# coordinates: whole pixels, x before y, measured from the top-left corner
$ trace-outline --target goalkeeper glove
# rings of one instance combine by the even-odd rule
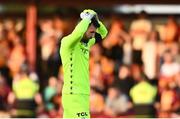
[[[100,25],[98,21],[99,21],[98,18],[97,13],[94,11],[89,9],[85,9],[80,15],[81,19],[87,19],[91,20],[91,22],[96,28],[100,27]]]

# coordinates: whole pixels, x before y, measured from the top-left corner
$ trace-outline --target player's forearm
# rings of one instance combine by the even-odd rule
[[[71,43],[75,42],[79,42],[83,36],[85,32],[86,32],[91,21],[92,20],[84,19],[80,21],[71,34],[73,38],[70,42],[73,42]]]
[[[91,21],[92,20],[84,19],[80,21],[75,28],[71,34],[66,37],[62,40],[63,44],[64,47],[71,48],[77,44],[82,38],[85,32],[86,32]]]
[[[101,35],[102,39],[106,37],[108,32],[106,28],[102,22],[100,20],[99,22],[100,26],[97,30],[97,34],[98,33]]]

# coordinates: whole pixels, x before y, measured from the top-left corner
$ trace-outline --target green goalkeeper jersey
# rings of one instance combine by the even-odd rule
[[[96,39],[94,38],[90,39],[87,43],[80,42],[83,37],[84,33],[87,31],[88,27],[91,22],[91,20],[86,19],[82,19],[78,24],[70,35],[64,37],[61,41],[60,54],[62,62],[64,74],[64,83],[62,93],[65,94],[90,94],[89,74],[89,54],[90,48],[96,41]],[[95,31],[100,34],[103,39],[107,34],[107,30],[105,26],[99,21],[100,27]]]

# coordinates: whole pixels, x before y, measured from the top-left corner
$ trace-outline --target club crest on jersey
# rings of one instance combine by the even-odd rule
[[[83,53],[84,54],[88,54],[89,50],[88,52],[88,49],[81,48],[81,50]]]

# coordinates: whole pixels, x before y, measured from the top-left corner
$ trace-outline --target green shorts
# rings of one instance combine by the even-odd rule
[[[89,103],[89,95],[77,94],[69,95],[63,94],[62,97],[62,103],[64,112],[63,113],[63,118],[84,118],[82,119],[86,118],[90,118],[89,105],[90,101]]]

